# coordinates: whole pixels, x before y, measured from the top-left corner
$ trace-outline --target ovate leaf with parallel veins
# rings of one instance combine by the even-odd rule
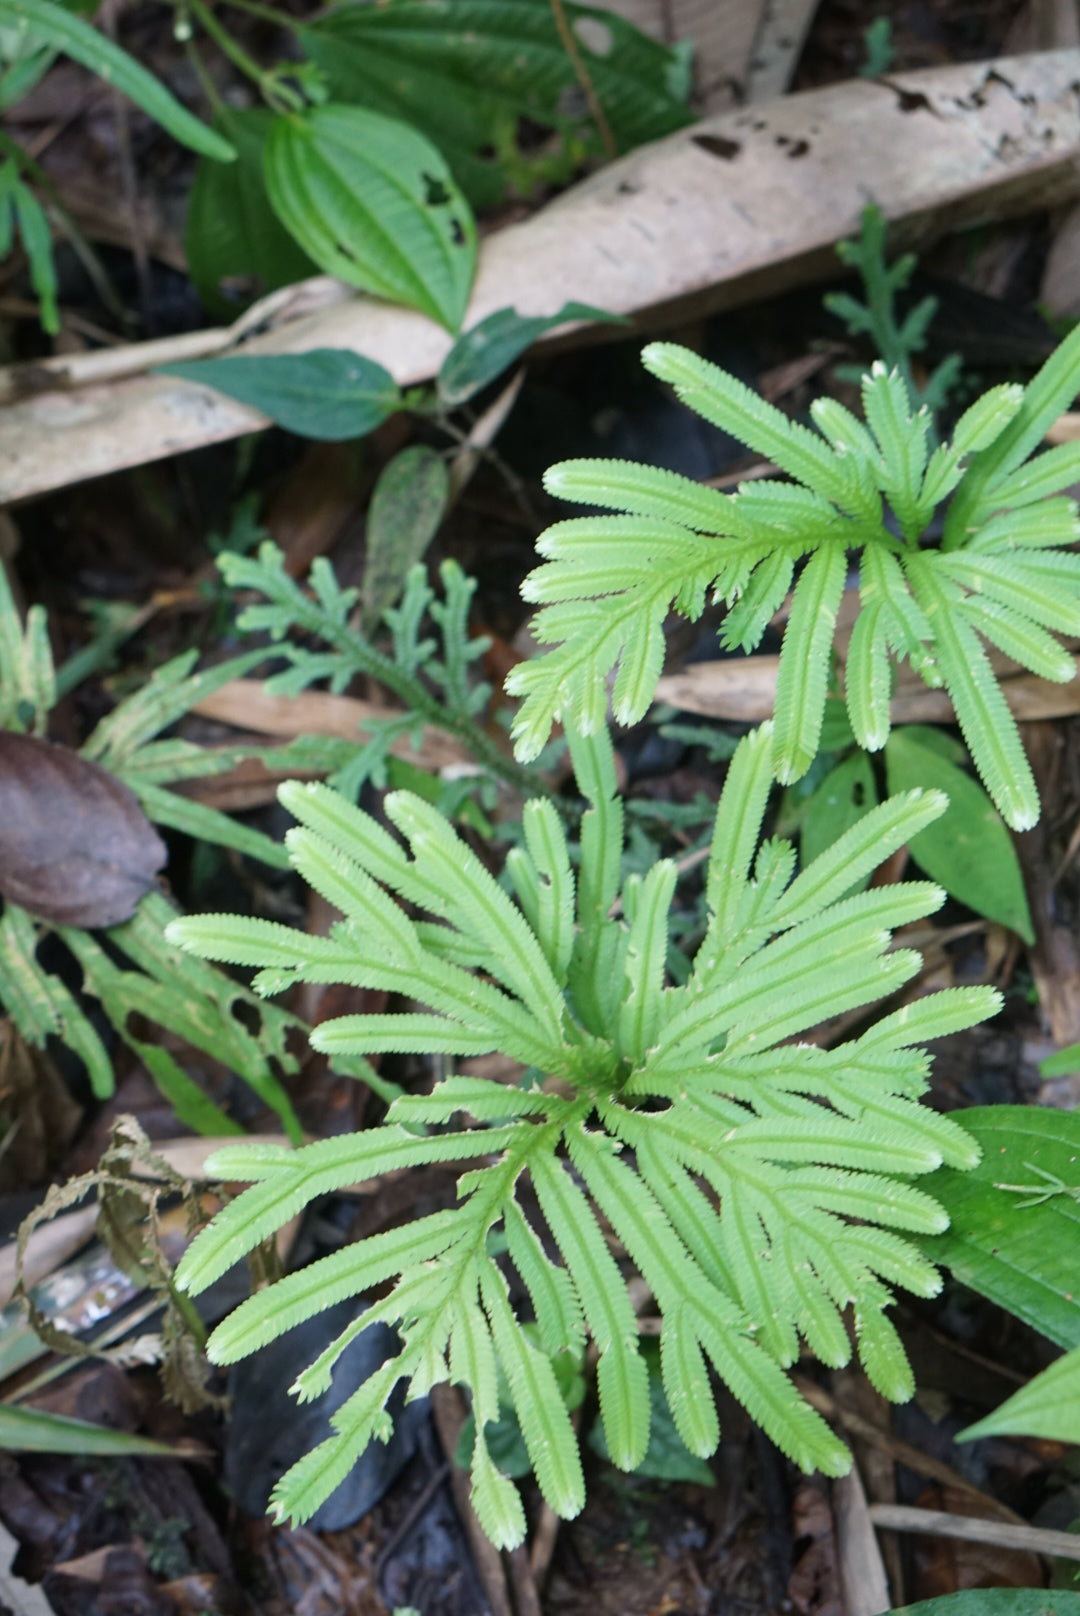
[[[555,129],[563,138],[560,164],[584,149],[603,150],[548,0],[454,0],[453,4],[432,4],[425,0],[392,0],[391,4],[341,6],[297,31],[306,55],[321,68],[334,96],[415,125],[442,150],[461,186],[478,207],[500,201],[509,183],[523,190],[546,172],[551,159],[521,151],[516,135],[519,118]],[[620,151],[666,135],[690,122],[688,54],[653,41],[611,10],[566,4],[567,19],[605,117]]]
[[[189,272],[204,304],[217,317],[227,318],[255,297],[317,273],[317,267],[281,223],[271,207],[263,174],[263,148],[274,116],[267,108],[229,109],[220,126],[237,152],[237,161],[228,165],[207,157],[200,163],[190,192],[184,242]]]
[[[931,1599],[893,1612],[891,1616],[1080,1616],[1080,1595],[1070,1592],[1004,1588],[989,1588],[961,1592]]]
[[[270,201],[280,220],[308,255],[327,272],[371,294],[421,310],[451,330],[457,330],[464,314],[475,269],[477,238],[471,211],[440,153],[422,135],[405,124],[359,107],[330,104],[310,109],[305,115],[281,114],[272,125],[265,147],[264,172]]]

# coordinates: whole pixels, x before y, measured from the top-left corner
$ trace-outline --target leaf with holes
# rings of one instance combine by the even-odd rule
[[[828,773],[799,811],[800,861],[804,868],[836,841],[851,826],[877,805],[878,797],[872,768],[867,753],[857,750]]]
[[[161,366],[155,374],[174,376],[205,385],[262,411],[279,425],[301,437],[337,441],[366,436],[401,406],[401,395],[391,374],[377,363],[345,349],[315,349],[303,354],[226,357]]]
[[[270,201],[281,222],[310,257],[329,273],[371,294],[416,308],[454,331],[460,326],[472,284],[477,250],[476,228],[471,211],[438,150],[407,124],[358,107],[330,104],[310,109],[305,115],[281,114],[273,121],[264,150],[264,172]]]

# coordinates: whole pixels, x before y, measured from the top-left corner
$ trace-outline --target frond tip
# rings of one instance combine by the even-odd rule
[[[903,374],[877,363],[863,381],[864,423],[833,399],[818,399],[810,410],[817,431],[792,421],[730,374],[672,343],[650,343],[642,360],[690,408],[775,464],[783,478],[746,483],[729,496],[651,466],[606,460],[575,460],[550,469],[546,486],[559,498],[616,512],[558,522],[537,541],[544,563],[524,581],[523,597],[539,606],[532,626],[543,652],[512,670],[506,689],[523,699],[513,729],[519,757],[534,758],[559,718],[594,732],[606,717],[612,669],[611,712],[620,724],[643,717],[661,674],[668,612],[696,619],[710,599],[729,606],[720,631],[724,645],[752,651],[795,580],[777,682],[775,764],[782,782],[800,779],[817,753],[839,605],[851,556],[860,555],[859,606],[847,663],[846,698],[854,736],[869,750],[881,749],[889,732],[890,659],[906,659],[929,685],[945,687],[986,789],[1010,826],[1026,830],[1038,818],[1038,797],[1017,728],[987,654],[998,651],[1042,677],[1065,682],[1076,675],[1076,660],[1055,636],[1080,634],[1080,559],[1068,549],[1080,535],[1077,503],[1062,493],[1080,476],[1080,449],[1068,444],[1031,457],[1055,411],[1066,408],[1080,386],[1080,330],[1072,333],[1027,387],[992,387],[960,417],[952,440],[931,451],[928,410],[913,409]],[[943,540],[928,543],[938,508],[947,502]]]
[[[931,1296],[939,1276],[907,1237],[941,1231],[945,1213],[913,1180],[944,1163],[969,1168],[979,1151],[961,1125],[920,1105],[929,1063],[919,1044],[992,1015],[998,996],[982,987],[924,997],[830,1050],[797,1040],[819,1021],[894,994],[920,965],[916,954],[890,949],[891,931],[935,909],[942,894],[927,882],[852,892],[866,872],[943,811],[941,794],[915,791],[876,807],[794,880],[790,849],[757,841],[772,777],[775,735],[768,725],[739,743],[718,808],[707,880],[710,924],[687,981],[675,988],[663,977],[676,870],[662,861],[636,888],[625,919],[615,917],[623,828],[608,732],[568,732],[579,786],[588,800],[575,872],[557,813],[534,804],[512,866],[518,906],[433,808],[404,792],[388,797],[385,810],[399,837],[322,786],[288,786],[281,794],[303,826],[288,837],[294,863],[344,917],[322,939],[264,922],[201,917],[173,925],[173,938],[197,952],[276,970],[278,980],[342,981],[404,993],[426,1010],[340,1018],[319,1029],[323,1047],[502,1051],[549,1080],[521,1088],[462,1073],[396,1102],[381,1127],[292,1149],[231,1146],[215,1159],[220,1174],[249,1184],[190,1245],[176,1276],[184,1291],[200,1292],[317,1196],[391,1172],[442,1162],[465,1162],[457,1202],[335,1252],[252,1296],[212,1333],[210,1357],[231,1364],[329,1305],[376,1291],[376,1299],[296,1382],[302,1397],[324,1392],[343,1349],[376,1321],[396,1329],[402,1347],[334,1414],[332,1435],[284,1476],[273,1496],[279,1515],[302,1521],[335,1489],[367,1444],[389,1432],[388,1400],[399,1382],[415,1398],[447,1378],[467,1389],[473,1404],[472,1499],[487,1533],[502,1547],[521,1542],[526,1520],[514,1486],[493,1460],[486,1431],[509,1398],[542,1493],[560,1515],[574,1516],[585,1499],[578,1443],[555,1373],[562,1356],[593,1340],[603,1433],[613,1462],[633,1470],[647,1451],[653,1398],[625,1267],[639,1273],[661,1314],[660,1379],[677,1431],[694,1454],[710,1455],[721,1436],[710,1378],[713,1371],[797,1464],[839,1475],[851,1463],[846,1448],[785,1374],[804,1344],[831,1365],[850,1357],[849,1311],[860,1357],[875,1386],[892,1399],[911,1395],[911,1372],[887,1313],[895,1286]],[[510,1298],[525,1297],[536,1327],[523,1331]]]

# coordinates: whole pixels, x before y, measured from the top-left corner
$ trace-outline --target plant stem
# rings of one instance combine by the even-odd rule
[[[471,715],[448,708],[414,675],[406,672],[356,630],[341,624],[330,634],[325,618],[316,605],[304,598],[302,607],[294,598],[292,605],[296,622],[309,632],[333,645],[358,671],[375,680],[395,695],[403,705],[434,726],[451,734],[465,746],[482,766],[515,789],[532,796],[552,796],[551,790],[535,771],[522,766],[506,754]]]
[[[272,6],[259,3],[259,0],[223,0],[227,6],[247,12],[283,29],[293,29],[298,20]]]
[[[213,117],[224,124],[228,121],[229,109],[210,73],[194,41],[188,38],[185,42],[185,54],[198,80]]]
[[[618,146],[567,18],[562,0],[549,0],[559,36],[586,98],[591,115],[597,127],[608,158],[613,160],[619,155]]]
[[[528,795],[550,795],[549,790],[534,772],[507,756],[478,723],[469,715],[448,710],[415,676],[404,673],[393,661],[368,643],[362,636],[350,630],[339,638],[341,647],[360,670],[384,685],[407,707],[417,712],[428,722],[459,739],[482,766],[514,788]]]
[[[238,70],[255,83],[264,99],[277,110],[297,112],[303,110],[303,98],[285,86],[276,83],[270,88],[271,76],[252,58],[222,24],[205,0],[186,0],[188,8],[197,19],[201,26]]]

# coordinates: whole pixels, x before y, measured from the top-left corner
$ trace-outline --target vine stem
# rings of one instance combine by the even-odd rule
[[[619,155],[618,146],[569,23],[562,0],[550,0],[551,8],[560,38],[581,87],[585,95],[591,116],[595,122],[608,158],[613,160]]]

